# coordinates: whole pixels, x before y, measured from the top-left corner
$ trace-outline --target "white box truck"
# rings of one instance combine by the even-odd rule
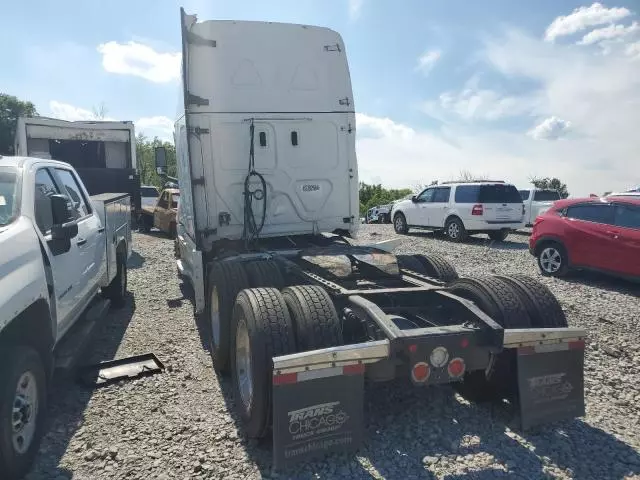
[[[462,279],[445,259],[436,255],[392,255],[388,244],[356,245],[349,238],[358,228],[358,189],[353,98],[344,42],[338,33],[321,27],[246,21],[199,21],[181,11],[183,104],[176,126],[178,174],[181,191],[176,243],[178,273],[194,287],[196,314],[206,323],[214,368],[221,374],[231,373],[236,407],[248,437],[260,438],[272,432],[276,467],[329,451],[356,449],[362,440],[364,380],[383,381],[406,376],[415,387],[451,383],[470,397],[518,398],[524,427],[584,414],[583,376],[584,330],[569,328],[556,298],[539,282],[523,276]],[[157,160],[166,157],[158,150]]]

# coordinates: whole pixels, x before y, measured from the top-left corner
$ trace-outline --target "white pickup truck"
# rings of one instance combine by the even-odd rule
[[[90,197],[75,170],[67,163],[37,158],[0,156],[0,472],[3,479],[21,478],[29,468],[37,449],[43,429],[48,389],[61,340],[72,327],[99,303],[105,312],[109,300],[116,306],[123,304],[127,285],[127,260],[131,250],[130,201],[128,194],[103,194]],[[99,290],[108,301],[97,297]]]
[[[532,227],[536,217],[547,211],[552,206],[554,202],[562,198],[557,190],[547,189],[530,188],[519,190],[524,206],[525,211],[524,222],[526,227]]]

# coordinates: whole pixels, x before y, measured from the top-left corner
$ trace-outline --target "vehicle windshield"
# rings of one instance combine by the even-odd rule
[[[19,177],[18,171],[12,167],[0,167],[0,226],[4,226],[9,224],[15,220],[18,215],[19,211],[18,179]]]
[[[506,184],[493,184],[489,185],[481,185],[480,189],[479,200],[480,203],[522,203],[522,199],[521,195],[515,186]]]
[[[556,201],[561,199],[559,192],[555,190],[538,190],[540,191],[535,191],[534,196],[534,201]]]
[[[160,195],[157,189],[153,187],[142,187],[141,190],[141,197],[148,198],[156,198]]]

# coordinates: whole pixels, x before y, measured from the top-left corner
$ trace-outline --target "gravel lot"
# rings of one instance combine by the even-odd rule
[[[134,250],[128,278],[131,297],[125,309],[111,312],[105,322],[97,328],[87,361],[97,361],[154,351],[167,367],[165,374],[90,391],[58,377],[50,406],[50,425],[30,479],[227,479],[290,478],[485,479],[507,476],[514,478],[640,478],[640,303],[638,286],[593,275],[575,276],[567,280],[541,279],[556,293],[566,312],[571,326],[585,327],[589,332],[586,362],[587,417],[522,434],[510,429],[512,418],[507,410],[498,406],[478,406],[468,403],[447,387],[414,390],[401,382],[371,386],[366,390],[366,440],[357,457],[334,455],[278,475],[271,468],[270,445],[244,440],[231,411],[230,381],[216,378],[203,339],[203,328],[194,321],[193,308],[175,274],[172,242],[160,235],[134,234]],[[491,244],[486,237],[479,237],[468,244],[455,245],[434,237],[430,232],[407,235],[397,253],[437,252],[447,255],[461,274],[521,273],[539,276],[533,258],[527,253],[527,235],[512,235],[505,244]],[[359,241],[376,241],[396,236],[390,226],[362,226]]]

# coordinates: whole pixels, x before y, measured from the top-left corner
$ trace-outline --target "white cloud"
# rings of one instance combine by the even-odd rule
[[[632,43],[626,46],[625,53],[627,55],[631,57],[636,59],[640,59],[640,41],[638,42]]]
[[[388,118],[375,117],[360,113],[356,113],[356,117],[358,138],[381,138],[387,136],[393,136],[398,138],[409,139],[413,137],[416,133],[413,128],[397,123]]]
[[[149,117],[142,117],[134,121],[134,125],[137,133],[141,133],[150,138],[157,137],[166,141],[173,141],[173,132],[174,124],[172,120],[164,116],[153,116]],[[49,102],[50,117],[71,121],[93,121],[97,120],[112,121],[117,120],[108,116],[98,119],[93,111],[54,100]]]
[[[152,138],[156,136],[162,140],[173,142],[173,138],[174,122],[166,116],[154,116],[152,117],[143,117],[134,122],[136,131],[143,134],[148,137]]]
[[[81,108],[54,100],[49,102],[49,108],[52,117],[70,121],[90,121],[99,119],[93,111]],[[113,120],[112,118],[106,117],[102,120]]]
[[[531,130],[527,133],[533,138],[537,140],[556,140],[566,134],[570,129],[572,123],[553,116],[545,119]]]
[[[357,19],[360,15],[364,2],[364,0],[348,0],[349,14],[350,18],[353,20]]]
[[[597,2],[588,7],[585,6],[577,8],[570,14],[565,16],[560,16],[553,20],[545,32],[545,40],[551,42],[559,37],[573,34],[594,26],[607,24],[615,22],[632,14],[627,8],[608,8]]]
[[[637,22],[633,22],[631,25],[627,26],[620,24],[610,25],[606,27],[595,29],[583,36],[583,38],[576,44],[581,45],[590,45],[608,40],[619,39],[629,36],[640,30],[640,26]]]
[[[425,75],[428,75],[438,61],[441,57],[441,51],[437,50],[429,50],[419,57],[416,69],[420,71]]]
[[[102,64],[104,69],[110,73],[137,76],[156,83],[167,83],[178,79],[180,75],[181,54],[176,52],[160,53],[146,45],[135,42],[128,42],[124,44],[113,41],[98,45],[97,49],[102,55]]]

